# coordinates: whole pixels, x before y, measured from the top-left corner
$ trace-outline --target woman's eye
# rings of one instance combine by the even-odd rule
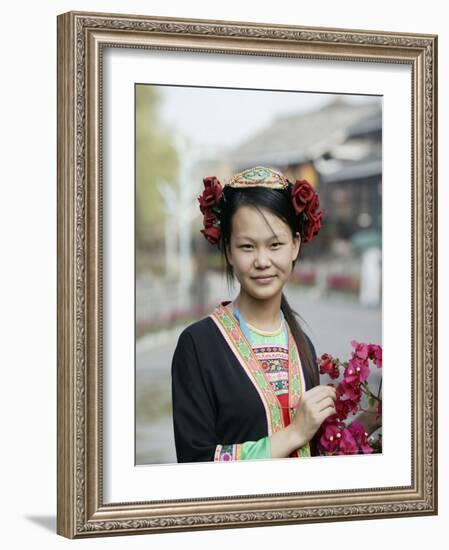
[[[272,248],[278,248],[280,247],[282,243],[278,242],[274,242],[273,244],[272,242]]]
[[[252,249],[252,245],[248,244],[244,244],[239,247],[239,248],[247,250]]]

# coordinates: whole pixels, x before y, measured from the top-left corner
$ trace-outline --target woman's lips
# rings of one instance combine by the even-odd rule
[[[267,284],[271,282],[275,277],[274,275],[270,275],[272,276],[254,277],[253,276],[253,280],[259,284]]]

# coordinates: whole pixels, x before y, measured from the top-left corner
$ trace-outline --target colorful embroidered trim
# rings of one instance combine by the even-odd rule
[[[214,461],[227,461],[261,459],[271,458],[271,443],[269,437],[267,436],[257,441],[249,441],[239,444],[221,445],[217,445],[214,455]]]
[[[212,318],[217,325],[234,354],[252,382],[258,392],[265,409],[267,420],[268,436],[276,432],[284,427],[281,408],[279,402],[271,385],[264,372],[251,347],[241,330],[236,319],[232,316],[224,306],[220,305],[214,311],[211,315]]]
[[[257,390],[265,409],[269,436],[285,427],[281,407],[275,391],[248,341],[243,334],[237,321],[223,305],[219,305],[214,311],[211,316],[241,365]],[[287,323],[289,350],[289,405],[290,421],[305,387],[305,382],[295,341],[290,329]],[[311,456],[310,445],[307,444],[294,452],[294,455],[304,457]],[[237,453],[237,448],[232,452]]]
[[[214,461],[233,461],[241,459],[241,444],[232,444],[230,445],[217,445],[214,455]]]

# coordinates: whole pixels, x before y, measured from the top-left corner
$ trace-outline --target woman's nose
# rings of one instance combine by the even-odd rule
[[[263,268],[269,266],[270,264],[270,260],[269,255],[266,250],[262,249],[258,249],[256,253],[255,260],[255,266],[259,268]]]

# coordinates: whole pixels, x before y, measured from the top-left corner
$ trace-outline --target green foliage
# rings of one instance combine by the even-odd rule
[[[136,85],[136,238],[137,254],[141,253],[160,256],[163,251],[164,219],[163,204],[157,188],[157,183],[163,180],[169,183],[174,182],[178,172],[178,163],[176,151],[171,142],[169,131],[162,127],[158,114],[161,103],[161,98],[155,87],[147,85]]]

